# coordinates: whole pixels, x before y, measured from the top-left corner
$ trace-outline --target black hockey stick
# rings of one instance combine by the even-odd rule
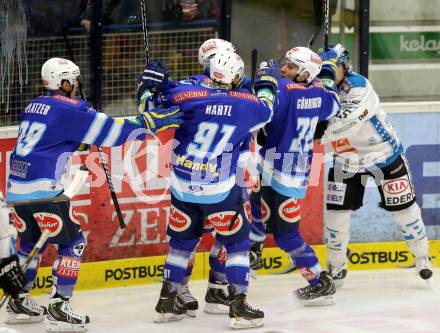
[[[325,51],[328,51],[329,49],[329,0],[324,0],[324,43],[324,47]]]
[[[117,197],[110,174],[107,163],[102,150],[101,147],[97,146],[97,149],[105,175],[110,191],[112,199],[118,218],[121,229],[125,229],[126,225],[124,221],[124,218],[121,211]],[[74,62],[75,62],[70,42],[67,36],[67,28],[63,32],[65,44],[67,50],[70,58]],[[83,92],[80,80],[78,83],[78,87],[80,94],[81,99],[87,101]]]
[[[140,0],[141,12],[142,25],[144,42],[145,51],[144,49],[145,55],[145,60],[148,65],[148,63],[150,58],[149,55],[149,48],[148,35],[147,24],[146,11],[145,0]]]
[[[252,87],[255,81],[257,65],[258,53],[257,49],[253,49],[251,55],[251,83]]]

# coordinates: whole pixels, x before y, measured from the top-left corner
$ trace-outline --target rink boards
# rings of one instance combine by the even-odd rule
[[[82,263],[76,290],[85,290],[132,286],[157,283],[161,282],[165,256],[145,257]],[[405,269],[413,263],[413,258],[405,242],[382,242],[378,243],[354,243],[349,245],[350,253],[349,270],[357,270],[390,269],[400,268]],[[263,253],[264,263],[264,268],[258,272],[259,275],[272,274],[281,274],[289,268],[291,262],[287,255],[279,248],[265,248]],[[37,295],[47,293],[52,285],[51,267],[41,267],[39,272],[33,293]],[[208,252],[197,253],[193,271],[192,279],[207,279],[209,270]],[[430,254],[433,258],[433,267],[439,267],[437,260],[440,254],[440,240],[430,241]],[[326,257],[325,245],[314,245],[313,247],[319,258],[321,264],[325,269]],[[293,274],[298,274],[296,270]]]

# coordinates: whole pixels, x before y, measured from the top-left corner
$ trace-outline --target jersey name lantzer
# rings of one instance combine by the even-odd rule
[[[321,106],[322,101],[321,97],[311,98],[305,98],[303,97],[297,101],[297,109],[311,109],[320,108]]]

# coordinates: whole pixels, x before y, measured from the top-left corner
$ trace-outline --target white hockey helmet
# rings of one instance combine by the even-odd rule
[[[209,39],[204,42],[200,47],[198,53],[198,60],[200,64],[206,68],[210,65],[210,59],[220,50],[227,50],[235,52],[235,48],[233,44],[227,41],[222,39],[215,38],[213,39]]]
[[[222,50],[219,52],[217,52],[213,58],[211,58],[209,66],[210,68],[210,78],[215,81],[220,83],[229,84],[235,81],[237,82],[241,81],[244,75],[244,63],[240,56],[232,51],[226,50]]]
[[[321,71],[322,63],[321,59],[318,54],[306,47],[295,47],[290,50],[286,52],[285,57],[286,60],[296,64],[299,68],[298,74],[303,74],[308,71],[309,76],[306,83],[312,82]]]
[[[76,64],[69,60],[61,58],[51,58],[44,63],[41,70],[41,75],[44,87],[49,90],[55,90],[59,89],[63,80],[67,80],[71,85],[77,83],[77,78],[80,74],[80,69]]]

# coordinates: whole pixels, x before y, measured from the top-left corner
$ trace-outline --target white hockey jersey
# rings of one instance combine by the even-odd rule
[[[323,141],[335,154],[335,161],[342,164],[345,171],[354,172],[362,172],[367,169],[382,168],[390,164],[403,152],[403,148],[395,130],[381,107],[379,99],[370,82],[359,74],[349,71],[340,86],[340,94],[341,100],[340,111],[337,116],[331,119],[323,137]]]

